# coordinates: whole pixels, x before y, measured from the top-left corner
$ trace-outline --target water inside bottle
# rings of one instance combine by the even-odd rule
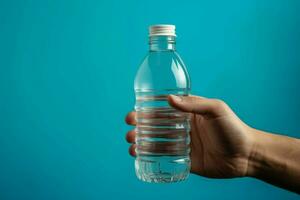
[[[174,182],[184,180],[187,178],[190,170],[190,161],[189,154],[190,150],[189,146],[190,140],[189,133],[190,129],[189,120],[189,114],[177,110],[171,107],[168,103],[167,98],[169,94],[186,95],[190,92],[186,89],[177,89],[175,90],[166,90],[162,91],[146,90],[140,90],[136,91],[136,104],[135,109],[137,113],[136,118],[137,123],[136,128],[136,144],[137,146],[136,151],[137,155],[135,163],[136,173],[139,179],[148,182]]]

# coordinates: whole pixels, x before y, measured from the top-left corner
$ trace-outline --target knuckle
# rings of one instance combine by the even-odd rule
[[[130,135],[128,131],[125,137],[126,141],[129,142],[130,142]]]
[[[136,154],[136,146],[135,145],[131,145],[129,148],[129,154],[133,156],[137,155]]]
[[[133,143],[135,140],[135,130],[131,130],[127,132],[126,137],[126,141],[130,143]]]
[[[135,112],[133,111],[129,111],[131,112],[128,112],[125,118],[132,118],[130,117],[134,116]]]
[[[219,99],[214,99],[214,101],[215,109],[220,110],[225,110],[227,107],[227,105],[223,100]]]
[[[125,121],[128,125],[130,122],[129,114],[127,114],[125,118]]]

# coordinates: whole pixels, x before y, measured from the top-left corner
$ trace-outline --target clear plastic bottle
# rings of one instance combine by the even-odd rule
[[[141,65],[137,73],[134,86],[136,97],[135,109],[137,113],[136,118],[137,123],[136,128],[136,153],[135,168],[137,177],[141,180],[148,182],[175,182],[184,180],[188,177],[190,169],[189,145],[190,141],[189,133],[190,129],[189,120],[189,114],[178,111],[169,106],[167,99],[169,94],[178,95],[188,95],[190,91],[190,81],[188,73],[184,64],[180,57],[175,50],[175,25],[155,25],[149,27],[149,40],[150,49],[148,54]]]

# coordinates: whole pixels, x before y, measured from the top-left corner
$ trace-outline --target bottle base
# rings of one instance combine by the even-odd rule
[[[167,173],[161,173],[157,174],[153,173],[154,174],[137,174],[138,179],[145,182],[152,183],[171,183],[183,181],[187,179],[188,178],[188,174],[187,173],[177,174],[175,175]]]
[[[188,156],[140,156],[136,159],[135,164],[136,174],[138,178],[142,181],[152,183],[170,183],[182,181],[186,180],[188,177],[190,169],[190,160]]]

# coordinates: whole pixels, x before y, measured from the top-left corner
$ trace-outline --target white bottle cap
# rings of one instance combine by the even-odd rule
[[[176,36],[175,31],[175,25],[161,24],[157,24],[159,25],[153,25],[149,26],[149,34],[150,38],[152,36]]]

